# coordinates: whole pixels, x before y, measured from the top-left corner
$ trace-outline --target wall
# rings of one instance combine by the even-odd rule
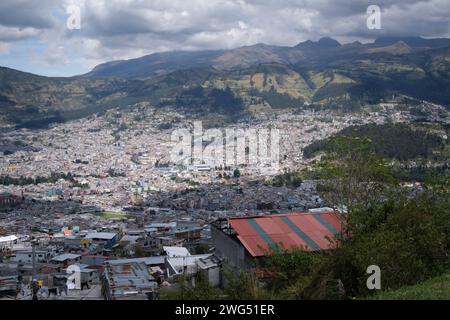
[[[249,267],[248,262],[246,258],[245,248],[236,240],[232,238],[220,230],[213,226],[212,225],[211,230],[213,244],[216,249],[215,255],[219,257],[223,262],[230,265],[230,267],[237,269]]]

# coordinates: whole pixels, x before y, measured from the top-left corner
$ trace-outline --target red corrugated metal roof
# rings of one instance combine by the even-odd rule
[[[253,257],[264,256],[267,251],[274,245],[279,245],[287,249],[298,248],[302,248],[308,251],[316,251],[330,248],[330,241],[326,238],[332,238],[334,234],[341,231],[341,222],[336,214],[329,212],[322,212],[318,213],[298,213],[251,217],[243,217],[229,218],[228,222],[235,231],[239,240],[246,249]]]

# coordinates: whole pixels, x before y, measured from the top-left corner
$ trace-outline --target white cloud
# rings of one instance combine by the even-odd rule
[[[9,42],[17,41],[29,38],[34,38],[39,36],[41,32],[37,29],[29,27],[23,28],[13,27],[9,27],[0,25],[0,41]]]
[[[293,45],[308,39],[314,40],[324,36],[336,37],[340,40],[353,39],[370,39],[383,35],[398,35],[449,36],[450,1],[446,0],[406,0],[401,2],[390,0],[378,0],[377,4],[383,9],[382,17],[383,31],[374,32],[366,28],[366,7],[374,2],[370,0],[213,0],[94,0],[46,0],[36,1],[14,0],[2,0],[0,4],[0,39],[4,48],[14,46],[15,42],[32,39],[46,45],[48,49],[42,59],[30,55],[39,63],[51,62],[61,64],[76,63],[89,67],[105,61],[132,58],[159,51],[179,50],[231,48],[263,42],[278,45]],[[81,11],[81,30],[67,30],[65,7],[70,4],[80,5]],[[59,46],[65,49],[58,51]]]
[[[218,31],[200,32],[195,34],[188,38],[186,42],[195,47],[199,48],[206,47],[216,49],[229,49],[241,46],[250,45],[263,41],[265,34],[264,30],[256,28],[249,28],[246,24],[239,20],[236,27],[225,30]]]
[[[2,42],[0,42],[0,54],[3,54],[8,53],[10,48],[10,44]]]

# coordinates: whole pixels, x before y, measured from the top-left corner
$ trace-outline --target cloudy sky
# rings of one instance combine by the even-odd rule
[[[369,41],[382,35],[398,36],[450,37],[450,0],[444,0],[271,0],[37,0],[0,0],[0,65],[44,75],[66,76],[84,73],[100,63],[112,60],[133,58],[156,52],[174,50],[224,49],[259,43],[291,46],[308,39],[315,40],[324,36],[334,37],[342,42],[358,40]],[[381,9],[381,30],[369,30],[366,25],[368,5],[378,5]],[[80,29],[68,29],[67,22],[70,16],[66,10],[75,4],[80,10]]]

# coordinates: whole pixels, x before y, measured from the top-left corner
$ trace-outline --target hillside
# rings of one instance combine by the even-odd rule
[[[441,276],[436,277],[419,284],[411,286],[407,286],[396,290],[383,291],[372,296],[367,299],[374,300],[450,300],[450,272]]]
[[[232,113],[237,110],[244,111],[253,105],[262,105],[274,108],[297,108],[314,104],[322,106],[352,110],[364,104],[374,104],[395,94],[402,94],[440,104],[450,106],[450,42],[445,39],[380,39],[371,44],[354,43],[342,45],[329,37],[315,42],[305,41],[294,47],[280,47],[261,44],[230,50],[158,53],[132,60],[110,62],[98,66],[86,75],[68,78],[51,78],[38,76],[6,68],[0,68],[0,121],[26,127],[34,127],[44,123],[81,117],[115,107],[125,107],[141,102],[150,102],[155,105],[165,106],[170,105],[188,110],[205,112]],[[216,89],[230,94],[228,87],[234,96],[224,100],[234,104],[226,108],[209,95]],[[202,87],[206,96],[200,99],[191,99],[190,90]],[[206,109],[202,110],[202,103],[207,103]]]
[[[304,41],[293,47],[284,47],[260,44],[228,50],[198,51],[183,51],[156,53],[135,59],[110,62],[95,67],[86,77],[107,77],[111,76],[133,78],[146,78],[182,69],[189,69],[203,67],[212,67],[222,70],[227,70],[247,67],[260,64],[275,63],[294,65],[305,68],[324,66],[337,61],[341,57],[347,61],[369,53],[384,52],[390,54],[403,54],[450,47],[450,39],[397,38],[378,38],[374,43],[364,44],[352,44],[342,45],[332,38],[323,38],[316,41]]]
[[[369,124],[368,125],[349,127],[336,134],[336,136],[346,136],[364,138],[369,139],[372,150],[380,156],[390,159],[395,159],[399,161],[404,161],[421,158],[428,159],[433,156],[436,157],[436,153],[440,151],[444,151],[445,146],[448,142],[441,137],[446,134],[448,130],[437,125],[416,124],[412,125],[408,124],[385,124],[383,125]],[[310,158],[319,152],[325,150],[329,145],[330,141],[328,139],[314,142],[303,150],[306,158]]]
[[[157,53],[138,58],[125,61],[116,61],[110,62],[96,66],[93,70],[83,77],[112,77],[135,78],[146,78],[170,72],[181,69],[187,69],[201,67],[211,66],[210,61],[218,57],[224,51],[202,51],[198,52],[194,51],[190,52],[186,51],[177,51],[173,52]]]
[[[349,137],[366,139],[369,143],[370,150],[379,156],[390,161],[393,165],[393,175],[401,181],[409,181],[423,182],[434,176],[439,176],[450,170],[448,160],[450,156],[450,143],[447,138],[450,133],[450,127],[439,123],[419,122],[408,123],[384,124],[383,125],[371,124],[359,126],[351,126],[339,132],[331,138],[323,140],[316,141],[304,148],[303,153],[306,159],[311,159],[316,156],[320,155],[329,150],[333,143],[333,138],[338,137]]]
[[[0,68],[0,119],[6,122],[20,125],[30,121],[38,123],[42,120],[53,119],[60,121],[74,117],[83,116],[111,107],[119,98],[126,96],[131,87],[129,82],[117,79],[52,78],[39,76],[5,68]]]

